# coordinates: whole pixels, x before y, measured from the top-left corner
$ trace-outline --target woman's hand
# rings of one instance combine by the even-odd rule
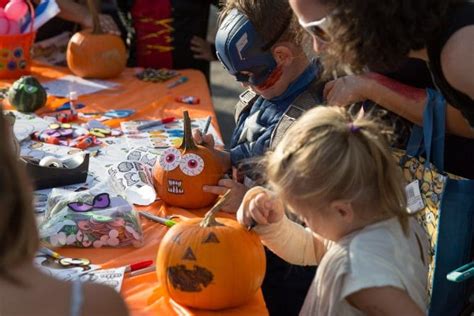
[[[194,53],[193,58],[198,59],[210,61],[216,60],[212,50],[212,44],[204,39],[200,37],[196,36],[192,36],[190,48],[193,53]]]
[[[366,92],[369,87],[370,80],[362,75],[350,75],[333,80],[326,83],[323,93],[324,98],[329,106],[346,106],[355,103],[367,100],[368,98]]]
[[[120,36],[122,34],[121,33],[117,25],[113,19],[110,15],[103,14],[99,14],[99,19],[100,25],[103,31],[106,33],[112,34]],[[92,29],[93,27],[93,23],[92,16],[88,13],[81,24],[84,29]]]
[[[272,192],[260,187],[254,187],[247,192],[237,213],[237,220],[243,225],[247,227],[255,223],[264,225],[278,222],[282,220],[284,216],[284,208],[282,203]]]

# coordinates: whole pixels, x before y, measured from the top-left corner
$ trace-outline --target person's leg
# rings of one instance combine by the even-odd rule
[[[265,247],[267,265],[266,274],[262,286],[262,291],[270,316],[289,316],[298,315],[302,307],[307,293],[316,273],[316,267],[307,267],[292,265],[283,260],[266,248]]]

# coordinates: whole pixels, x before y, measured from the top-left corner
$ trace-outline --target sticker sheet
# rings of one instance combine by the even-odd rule
[[[117,88],[119,84],[109,81],[99,80],[88,80],[72,75],[68,75],[56,80],[49,81],[44,83],[42,82],[43,87],[44,87],[49,95],[53,95],[59,97],[68,97],[71,91],[75,91],[77,94],[77,96],[94,93],[100,91],[104,90]]]
[[[178,146],[181,144],[184,132],[183,131],[183,120],[178,120],[173,122],[160,125],[140,131],[136,128],[141,125],[150,122],[148,121],[129,121],[121,123],[121,128],[127,140],[127,144],[130,149],[143,146],[158,149],[162,149],[173,146]],[[193,119],[191,128],[194,129],[198,128],[203,130],[206,124],[206,118]],[[209,127],[208,133],[213,135],[217,146],[223,146],[223,142],[217,132],[211,124]]]

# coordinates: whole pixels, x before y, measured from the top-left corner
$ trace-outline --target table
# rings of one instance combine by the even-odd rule
[[[191,117],[205,117],[211,114],[213,127],[219,132],[217,121],[205,77],[200,72],[193,70],[181,70],[181,74],[189,78],[188,82],[171,89],[166,88],[167,83],[152,83],[140,81],[134,77],[135,69],[126,69],[120,77],[112,80],[122,86],[113,90],[107,90],[79,97],[80,102],[86,104],[86,108],[79,111],[106,111],[110,109],[123,109],[132,108],[137,111],[128,119],[132,120],[141,119],[156,119],[171,116],[181,117],[184,109],[188,110]],[[125,300],[132,315],[268,315],[260,290],[247,305],[238,308],[215,312],[189,309],[178,305],[164,295],[154,272],[150,272],[139,276],[131,277],[126,276],[123,283],[121,293]],[[151,259],[155,260],[159,244],[167,230],[165,226],[146,220],[142,220],[142,226],[144,234],[145,244],[140,248],[111,248],[89,249],[63,248],[58,251],[64,256],[89,258],[93,263],[102,265],[103,268],[119,267],[143,260]],[[144,209],[161,216],[176,214],[189,218],[203,215],[207,209],[189,211],[164,205],[159,201]],[[43,81],[55,79],[70,74],[68,69],[35,64],[32,68],[32,75]],[[198,105],[187,105],[176,102],[171,98],[162,98],[167,95],[193,95],[199,97],[201,101]],[[40,114],[46,112],[59,105],[66,100],[49,97],[48,105],[36,113]],[[11,82],[0,81],[0,88]],[[232,215],[220,213],[221,217],[232,217]],[[119,122],[114,122],[113,126],[117,126]]]

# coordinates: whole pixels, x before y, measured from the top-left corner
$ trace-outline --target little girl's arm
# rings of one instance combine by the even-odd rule
[[[259,234],[263,244],[273,251],[276,254],[289,263],[297,265],[318,265],[326,250],[325,240],[315,234],[309,229],[289,220],[285,215],[281,220],[273,224],[261,225],[256,226],[254,230]]]
[[[386,286],[384,287],[377,287],[367,288],[359,291],[346,297],[347,301],[356,308],[364,313],[364,314],[369,316],[374,315],[399,316],[397,315],[416,316],[426,315],[423,312],[404,290],[394,287]]]
[[[285,260],[291,263],[301,265],[317,265],[322,257],[326,249],[326,241],[309,230],[300,225],[289,220],[285,215],[284,205],[281,200],[270,191],[262,187],[252,187],[246,194],[237,213],[237,218],[241,224],[247,227],[252,221],[260,225],[255,227],[255,231],[259,234],[263,243],[274,252]]]

